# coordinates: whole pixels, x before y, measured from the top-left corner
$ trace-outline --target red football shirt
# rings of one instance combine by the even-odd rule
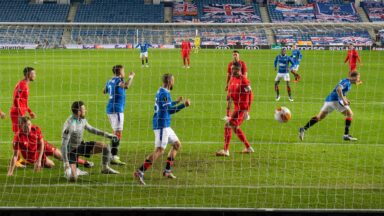
[[[233,101],[235,106],[235,110],[249,110],[250,105],[252,100],[251,91],[246,90],[250,84],[249,80],[243,76],[237,77],[233,76],[230,81],[228,89],[228,97],[230,97]]]
[[[181,45],[182,52],[189,52],[191,50],[191,46],[190,42],[186,41],[183,41]]]
[[[239,63],[241,64],[241,74],[244,76],[248,75],[247,74],[247,67],[244,61],[240,60],[239,59]],[[231,75],[231,68],[234,62],[235,61],[231,61],[228,65],[228,67],[227,71],[228,75]]]
[[[31,130],[29,134],[23,133],[21,129],[15,134],[13,142],[13,148],[15,151],[20,150],[24,158],[28,161],[33,163],[34,162],[38,159],[38,147],[40,147],[39,142],[43,137],[42,134],[41,130],[38,126],[32,125]]]
[[[355,65],[358,59],[360,61],[359,55],[358,54],[356,50],[354,48],[353,50],[349,50],[348,53],[347,58],[346,56],[345,62],[347,62],[348,61],[350,65]]]
[[[24,116],[27,111],[29,112],[30,110],[28,106],[29,88],[28,83],[26,80],[22,80],[18,82],[14,90],[13,95],[13,105],[11,109],[12,109],[18,112],[19,115]]]

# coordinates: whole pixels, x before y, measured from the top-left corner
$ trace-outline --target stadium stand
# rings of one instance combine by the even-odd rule
[[[99,23],[101,22],[118,23],[160,23],[164,21],[164,5],[162,4],[157,5],[151,4],[144,4],[143,0],[133,0],[129,1],[121,0],[94,0],[89,4],[81,4],[78,9],[75,19],[75,22],[92,22]]]
[[[0,26],[0,44],[17,45],[34,45],[32,44],[38,45],[41,47],[52,47],[60,44],[61,40],[61,37],[63,33],[63,28],[57,27],[50,27],[22,26]]]
[[[272,4],[268,5],[268,11],[271,18],[272,22],[360,22],[361,19],[357,12],[353,3],[342,4],[336,3],[327,3],[315,2],[305,5],[285,5],[280,3]]]
[[[213,28],[203,28],[199,29],[201,40],[201,46],[212,45],[222,45],[222,46],[239,44],[244,45],[267,45],[268,43],[267,37],[265,31],[262,29],[255,30],[257,29],[248,30],[246,29],[241,29],[227,28],[223,29]],[[196,30],[195,28],[188,28],[190,29],[185,29],[181,31],[173,31],[172,35],[174,39],[173,44],[180,45],[183,38],[194,38]]]
[[[187,2],[182,2],[184,3],[174,3],[173,8],[173,22],[193,22],[197,20],[198,18],[198,12],[196,4]]]
[[[69,5],[57,4],[34,4],[30,3],[26,0],[18,0],[6,1],[2,0],[0,4],[0,21],[5,22],[65,22],[67,15],[69,11]]]
[[[369,20],[372,22],[384,22],[384,3],[368,2],[362,2],[361,5],[368,16]]]
[[[382,44],[384,44],[384,29],[383,29],[379,31],[378,30],[378,34],[380,38]]]
[[[224,0],[220,0],[216,1],[210,0],[204,0],[200,1],[196,1],[196,5],[198,9],[198,15],[200,22],[211,23],[261,23],[260,9],[258,4],[246,4],[241,0],[230,0],[232,1]]]
[[[107,28],[99,27],[92,27],[73,27],[72,29],[71,42],[74,44],[115,44],[113,45],[122,44],[133,44],[137,43],[137,38],[143,39],[145,41],[154,44],[164,44],[163,32],[154,30],[142,29],[131,28],[123,27],[111,27]]]
[[[325,31],[320,29],[307,29],[303,30],[293,29],[279,29],[274,31],[277,43],[281,43],[286,45],[301,44],[305,43],[308,45],[345,45],[351,42],[356,45],[367,45],[369,46],[373,44],[373,40],[372,39],[367,31],[338,31],[337,29]]]

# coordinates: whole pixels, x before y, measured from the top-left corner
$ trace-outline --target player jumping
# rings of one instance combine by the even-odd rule
[[[274,63],[275,72],[277,69],[277,65],[278,67],[278,72],[275,81],[276,101],[280,101],[279,87],[280,79],[284,79],[284,81],[286,81],[288,95],[289,97],[289,101],[293,102],[293,99],[291,93],[290,80],[290,76],[288,68],[289,68],[289,63],[291,63],[291,65],[295,65],[293,61],[290,57],[286,55],[286,48],[282,48],[281,53],[281,54],[276,56]]]
[[[165,168],[163,172],[163,176],[172,179],[177,178],[172,174],[171,168],[174,162],[177,152],[181,148],[181,143],[175,133],[170,126],[171,122],[171,115],[181,110],[190,105],[190,100],[186,99],[183,104],[178,104],[182,101],[182,97],[179,97],[177,101],[172,101],[171,97],[170,92],[173,88],[174,82],[174,78],[172,74],[164,74],[162,79],[163,85],[156,94],[156,99],[154,109],[153,124],[153,128],[155,136],[155,151],[146,158],[144,162],[134,173],[135,178],[137,178],[140,184],[145,185],[144,178],[144,172],[151,167],[154,161],[163,154],[166,148],[167,144],[173,145],[169,152]]]
[[[292,49],[293,49],[291,56],[292,61],[293,59],[294,65],[292,65],[290,69],[292,74],[294,74],[295,79],[294,82],[299,82],[301,77],[298,73],[298,71],[302,57],[301,51],[299,49],[298,50],[296,45],[293,45]]]
[[[349,133],[349,129],[351,125],[352,121],[353,112],[349,106],[350,102],[346,97],[346,95],[350,90],[352,86],[351,84],[358,84],[360,81],[360,74],[356,71],[349,74],[349,77],[344,79],[339,82],[335,88],[326,98],[323,106],[321,109],[319,114],[311,119],[305,126],[299,129],[299,139],[303,141],[305,131],[307,130],[315,124],[323,119],[330,113],[334,110],[336,110],[340,112],[346,117],[345,122],[345,129],[343,139],[349,141],[354,141],[358,139],[353,137]]]
[[[229,146],[232,135],[232,130],[234,131],[240,140],[245,144],[245,148],[241,153],[253,153],[254,151],[247,140],[245,135],[240,128],[240,126],[248,113],[250,109],[252,100],[252,93],[249,80],[241,74],[241,65],[238,61],[232,64],[232,77],[229,85],[227,99],[227,113],[229,113],[229,104],[233,102],[235,108],[225,125],[224,142],[224,149],[217,152],[215,156],[229,156]]]
[[[114,76],[111,80],[108,81],[104,90],[104,94],[108,94],[109,98],[106,110],[113,132],[118,138],[118,142],[111,142],[111,156],[112,154],[111,164],[124,165],[126,164],[119,159],[118,154],[119,143],[122,136],[123,127],[124,121],[124,111],[126,98],[126,94],[125,90],[131,86],[135,73],[131,71],[128,77],[128,80],[124,82],[125,73],[123,65],[115,65],[112,69]]]
[[[145,67],[149,67],[148,62],[148,48],[151,47],[152,47],[152,45],[145,42],[137,44],[135,48],[140,48],[140,57],[142,61],[142,67],[144,67],[144,59],[145,61]]]
[[[69,180],[76,181],[78,177],[77,170],[76,166],[78,162],[78,156],[83,156],[88,157],[92,154],[103,153],[102,162],[102,167],[101,174],[118,174],[119,172],[109,167],[110,157],[111,159],[110,151],[110,147],[101,142],[95,141],[85,142],[83,139],[83,135],[84,129],[91,133],[111,139],[118,140],[118,138],[116,135],[105,132],[93,127],[89,124],[85,118],[86,112],[85,104],[81,101],[76,101],[72,103],[71,109],[73,114],[68,118],[64,124],[62,135],[62,151],[65,173],[69,168],[71,171],[71,175]]]
[[[181,55],[182,55],[184,68],[190,68],[190,56],[191,46],[190,42],[186,39],[185,38],[182,42],[181,47]]]
[[[361,67],[362,64],[360,58],[357,51],[355,49],[352,43],[350,43],[349,46],[349,48],[347,56],[344,62],[344,65],[348,60],[349,66],[349,73],[356,71],[357,65],[357,60],[359,63]]]

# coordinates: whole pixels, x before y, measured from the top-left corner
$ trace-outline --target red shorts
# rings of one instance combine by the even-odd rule
[[[230,121],[231,124],[236,126],[240,126],[244,120],[244,116],[246,111],[242,110],[234,110],[234,111],[231,116],[229,121]]]
[[[189,52],[187,51],[183,51],[182,53],[182,57],[185,58],[189,58]]]
[[[44,165],[46,160],[47,155],[48,156],[52,156],[56,150],[56,147],[52,146],[52,145],[45,141],[45,146],[43,155],[42,160],[42,165]],[[39,155],[39,151],[37,151],[33,153],[31,152],[22,152],[22,154],[24,158],[28,163],[33,164],[38,160]]]
[[[358,65],[354,64],[350,64],[349,67],[351,72],[354,71],[356,71],[356,66]]]
[[[19,129],[18,124],[18,118],[20,117],[18,111],[13,111],[15,110],[11,109],[10,114],[12,125],[12,129],[15,134],[18,130]]]

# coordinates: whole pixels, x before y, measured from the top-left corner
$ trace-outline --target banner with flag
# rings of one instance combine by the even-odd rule
[[[290,6],[279,3],[277,3],[275,8],[276,12],[281,13],[283,17],[283,21],[307,21],[305,20],[311,21],[315,19],[314,10],[314,4],[309,4],[302,6]]]
[[[198,10],[197,11],[197,7],[195,4],[191,3],[183,2],[185,3],[174,3],[173,8],[173,16],[197,16]]]
[[[340,4],[320,3],[316,3],[316,18],[318,21],[331,22],[356,22],[360,21],[360,19],[353,5],[353,3],[345,4]]]
[[[201,22],[212,23],[257,23],[261,22],[260,16],[256,15],[254,7],[252,5],[232,4],[211,4],[203,6],[203,14],[200,20]]]
[[[290,6],[279,3],[277,3],[276,6],[275,10],[281,12],[291,12],[302,13],[300,12],[307,13],[314,12],[314,6],[313,4],[309,4],[302,6]]]
[[[368,15],[371,21],[374,22],[384,22],[384,4],[383,7],[379,7],[367,8]]]

